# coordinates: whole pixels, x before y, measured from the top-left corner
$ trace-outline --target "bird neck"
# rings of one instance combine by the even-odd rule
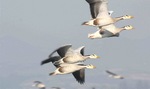
[[[114,19],[116,23],[117,22],[120,20],[123,20],[124,19],[122,15],[121,17],[117,17]]]
[[[82,57],[84,57],[84,59],[89,59],[90,57],[90,55],[86,55]]]
[[[124,30],[127,30],[123,27],[119,28],[117,28],[118,33]]]

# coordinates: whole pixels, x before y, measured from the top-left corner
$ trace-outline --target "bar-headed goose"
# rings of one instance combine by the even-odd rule
[[[58,48],[52,52],[49,56],[50,57],[56,52],[60,55],[61,59],[54,63],[57,63],[55,64],[66,63],[75,63],[79,62],[84,61],[87,59],[96,59],[100,57],[95,54],[89,55],[84,55],[84,49],[85,47],[84,46],[77,48],[79,49],[73,50],[71,47],[73,46],[70,44],[67,45],[65,45]]]
[[[34,86],[40,89],[46,89],[46,88],[45,84],[41,83],[43,82],[37,81],[32,82],[35,83],[31,86]]]
[[[43,82],[37,81],[32,82],[35,83],[31,86],[37,87],[39,89],[48,89],[44,86],[46,85],[42,83]],[[50,87],[52,88],[47,88],[50,89],[62,89],[59,87]]]
[[[104,26],[115,23],[116,22],[122,20],[129,19],[133,18],[133,16],[127,15],[119,17],[113,18],[109,15],[108,8],[107,3],[108,5],[108,0],[85,0],[89,3],[90,7],[90,11],[93,19],[92,19],[89,21],[83,22],[82,25],[98,26]]]
[[[88,38],[93,39],[100,38],[113,37],[118,37],[120,32],[124,30],[130,30],[134,29],[133,26],[129,25],[119,28],[117,28],[114,24],[110,24],[112,25],[104,26],[99,30],[94,33],[90,34],[88,34]],[[104,27],[104,28],[103,29],[103,27]]]
[[[59,87],[51,87],[51,89],[62,89]]]
[[[72,73],[77,82],[80,82],[78,83],[83,84],[85,81],[85,69],[81,69],[81,70],[76,71]],[[42,61],[41,64],[42,65],[47,63],[52,62],[55,67],[57,68],[61,65],[54,63],[57,61],[61,59],[61,57],[59,56],[52,56],[54,57],[49,57],[49,58]]]
[[[57,68],[54,72],[50,73],[50,75],[56,75],[69,74],[82,69],[92,69],[97,68],[95,66],[90,64],[89,65],[79,64],[75,64],[77,63],[73,64],[64,63],[59,65],[61,66]]]
[[[114,78],[119,79],[124,79],[124,77],[120,75],[114,73],[108,70],[106,70],[106,74],[107,73],[110,75],[108,76]]]

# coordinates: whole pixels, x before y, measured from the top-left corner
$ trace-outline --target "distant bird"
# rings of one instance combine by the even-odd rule
[[[53,89],[62,89],[59,87],[50,87]]]
[[[84,55],[84,48],[86,47],[82,46],[78,48],[79,49],[73,50],[71,47],[73,46],[70,44],[66,45],[65,45],[58,48],[52,52],[49,56],[50,59],[52,55],[56,52],[60,55],[61,59],[55,62],[56,64],[67,63],[75,63],[79,62],[84,61],[87,59],[95,59],[100,57],[95,54],[89,55]],[[44,63],[49,61],[49,59],[43,60],[46,61],[41,63],[41,64],[45,64]]]
[[[32,83],[35,83],[31,86],[34,86],[40,89],[46,89],[45,85],[41,82],[39,81],[35,81]]]
[[[111,17],[108,10],[108,5],[107,7],[108,3],[108,0],[85,0],[89,3],[90,7],[90,11],[93,19],[89,21],[83,22],[82,25],[97,26],[99,27],[109,25],[117,22],[118,21],[128,19],[132,19],[133,17],[134,16],[127,15],[119,17],[113,18]]]
[[[106,74],[107,73],[110,75],[108,76],[114,78],[119,79],[124,79],[124,77],[122,76],[109,71],[110,70],[106,70]]]
[[[61,66],[57,68],[54,72],[50,73],[50,75],[56,75],[69,74],[82,69],[87,69],[85,68],[89,69],[93,69],[96,68],[96,67],[90,64],[89,65],[79,64],[70,64],[64,63],[59,65]]]
[[[74,77],[76,80],[77,81],[81,84],[83,84],[85,81],[85,70],[83,69],[76,71],[72,73]],[[55,61],[57,61],[61,59],[61,57],[59,56],[55,56],[51,57],[42,61],[41,64],[42,65],[47,63],[52,62],[55,67],[57,68],[61,65],[56,64]]]
[[[88,38],[93,39],[100,38],[113,37],[119,37],[119,33],[124,30],[130,30],[134,29],[134,27],[130,25],[125,26],[120,28],[118,28],[113,24],[107,26],[103,26],[101,30],[96,31],[95,33],[89,34],[88,33]]]
[[[43,82],[37,81],[32,82],[35,83],[31,86],[34,86],[40,89],[46,89],[45,84],[41,83]],[[52,88],[48,88],[51,89],[62,89],[59,87],[50,87]]]
[[[92,89],[97,89],[94,87],[92,87]]]

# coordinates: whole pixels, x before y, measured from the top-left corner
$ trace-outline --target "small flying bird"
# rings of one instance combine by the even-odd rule
[[[124,77],[120,75],[114,73],[108,70],[106,70],[106,74],[107,73],[110,75],[108,76],[116,79],[124,79]]]
[[[33,83],[35,84],[31,85],[40,89],[47,89],[43,83],[39,81],[34,81]],[[62,89],[59,87],[50,87],[52,88],[48,88],[51,89]]]
[[[50,87],[53,89],[62,89],[59,87]]]
[[[46,87],[42,82],[38,81],[34,81],[33,83],[35,83],[31,86],[34,86],[40,89],[46,89]]]

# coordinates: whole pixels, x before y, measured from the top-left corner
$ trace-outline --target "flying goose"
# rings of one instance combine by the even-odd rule
[[[119,33],[124,30],[130,30],[134,29],[133,26],[129,25],[119,28],[117,28],[114,24],[110,24],[112,25],[104,26],[100,29],[102,30],[95,31],[97,32],[90,34],[88,34],[88,38],[93,39],[100,38],[113,37],[119,37]],[[103,29],[103,27],[104,27],[104,28]]]
[[[53,89],[62,89],[59,87],[50,87]]]
[[[45,85],[41,82],[39,81],[35,81],[32,83],[35,83],[31,86],[34,86],[40,89],[46,89]]]
[[[83,84],[85,81],[85,70],[83,69],[76,71],[72,73],[77,82],[80,82],[78,83]],[[59,56],[55,56],[51,57],[42,61],[41,64],[42,65],[47,63],[52,62],[55,67],[57,68],[61,65],[56,64],[55,61],[57,61],[61,59],[61,57]]]
[[[61,59],[55,62],[56,64],[65,63],[75,63],[79,62],[84,61],[87,59],[95,59],[100,57],[95,54],[89,55],[84,55],[84,48],[86,47],[82,46],[78,48],[79,49],[73,50],[71,47],[73,46],[70,44],[66,45],[65,45],[58,48],[52,52],[49,56],[50,59],[52,55],[56,52],[60,55]],[[48,58],[47,61],[49,60]]]
[[[85,0],[89,3],[91,15],[93,19],[92,19],[89,21],[83,22],[82,25],[99,26],[98,27],[104,26],[115,23],[116,22],[122,20],[129,19],[133,18],[133,16],[127,15],[119,17],[113,18],[109,15],[108,6],[107,7],[108,1],[109,0]]]
[[[54,72],[50,73],[50,75],[58,75],[69,74],[82,69],[87,69],[85,68],[89,69],[92,69],[97,68],[93,65],[89,64],[90,65],[78,64],[77,63],[73,64],[64,63],[59,65],[61,66],[57,68]]]
[[[43,82],[37,81],[32,82],[35,84],[31,85],[40,89],[46,89],[45,84],[41,83]],[[62,89],[59,87],[52,87],[49,89]]]
[[[114,73],[108,70],[106,70],[106,73],[108,73],[110,78],[111,77],[118,79],[124,79],[124,77],[120,75]]]

